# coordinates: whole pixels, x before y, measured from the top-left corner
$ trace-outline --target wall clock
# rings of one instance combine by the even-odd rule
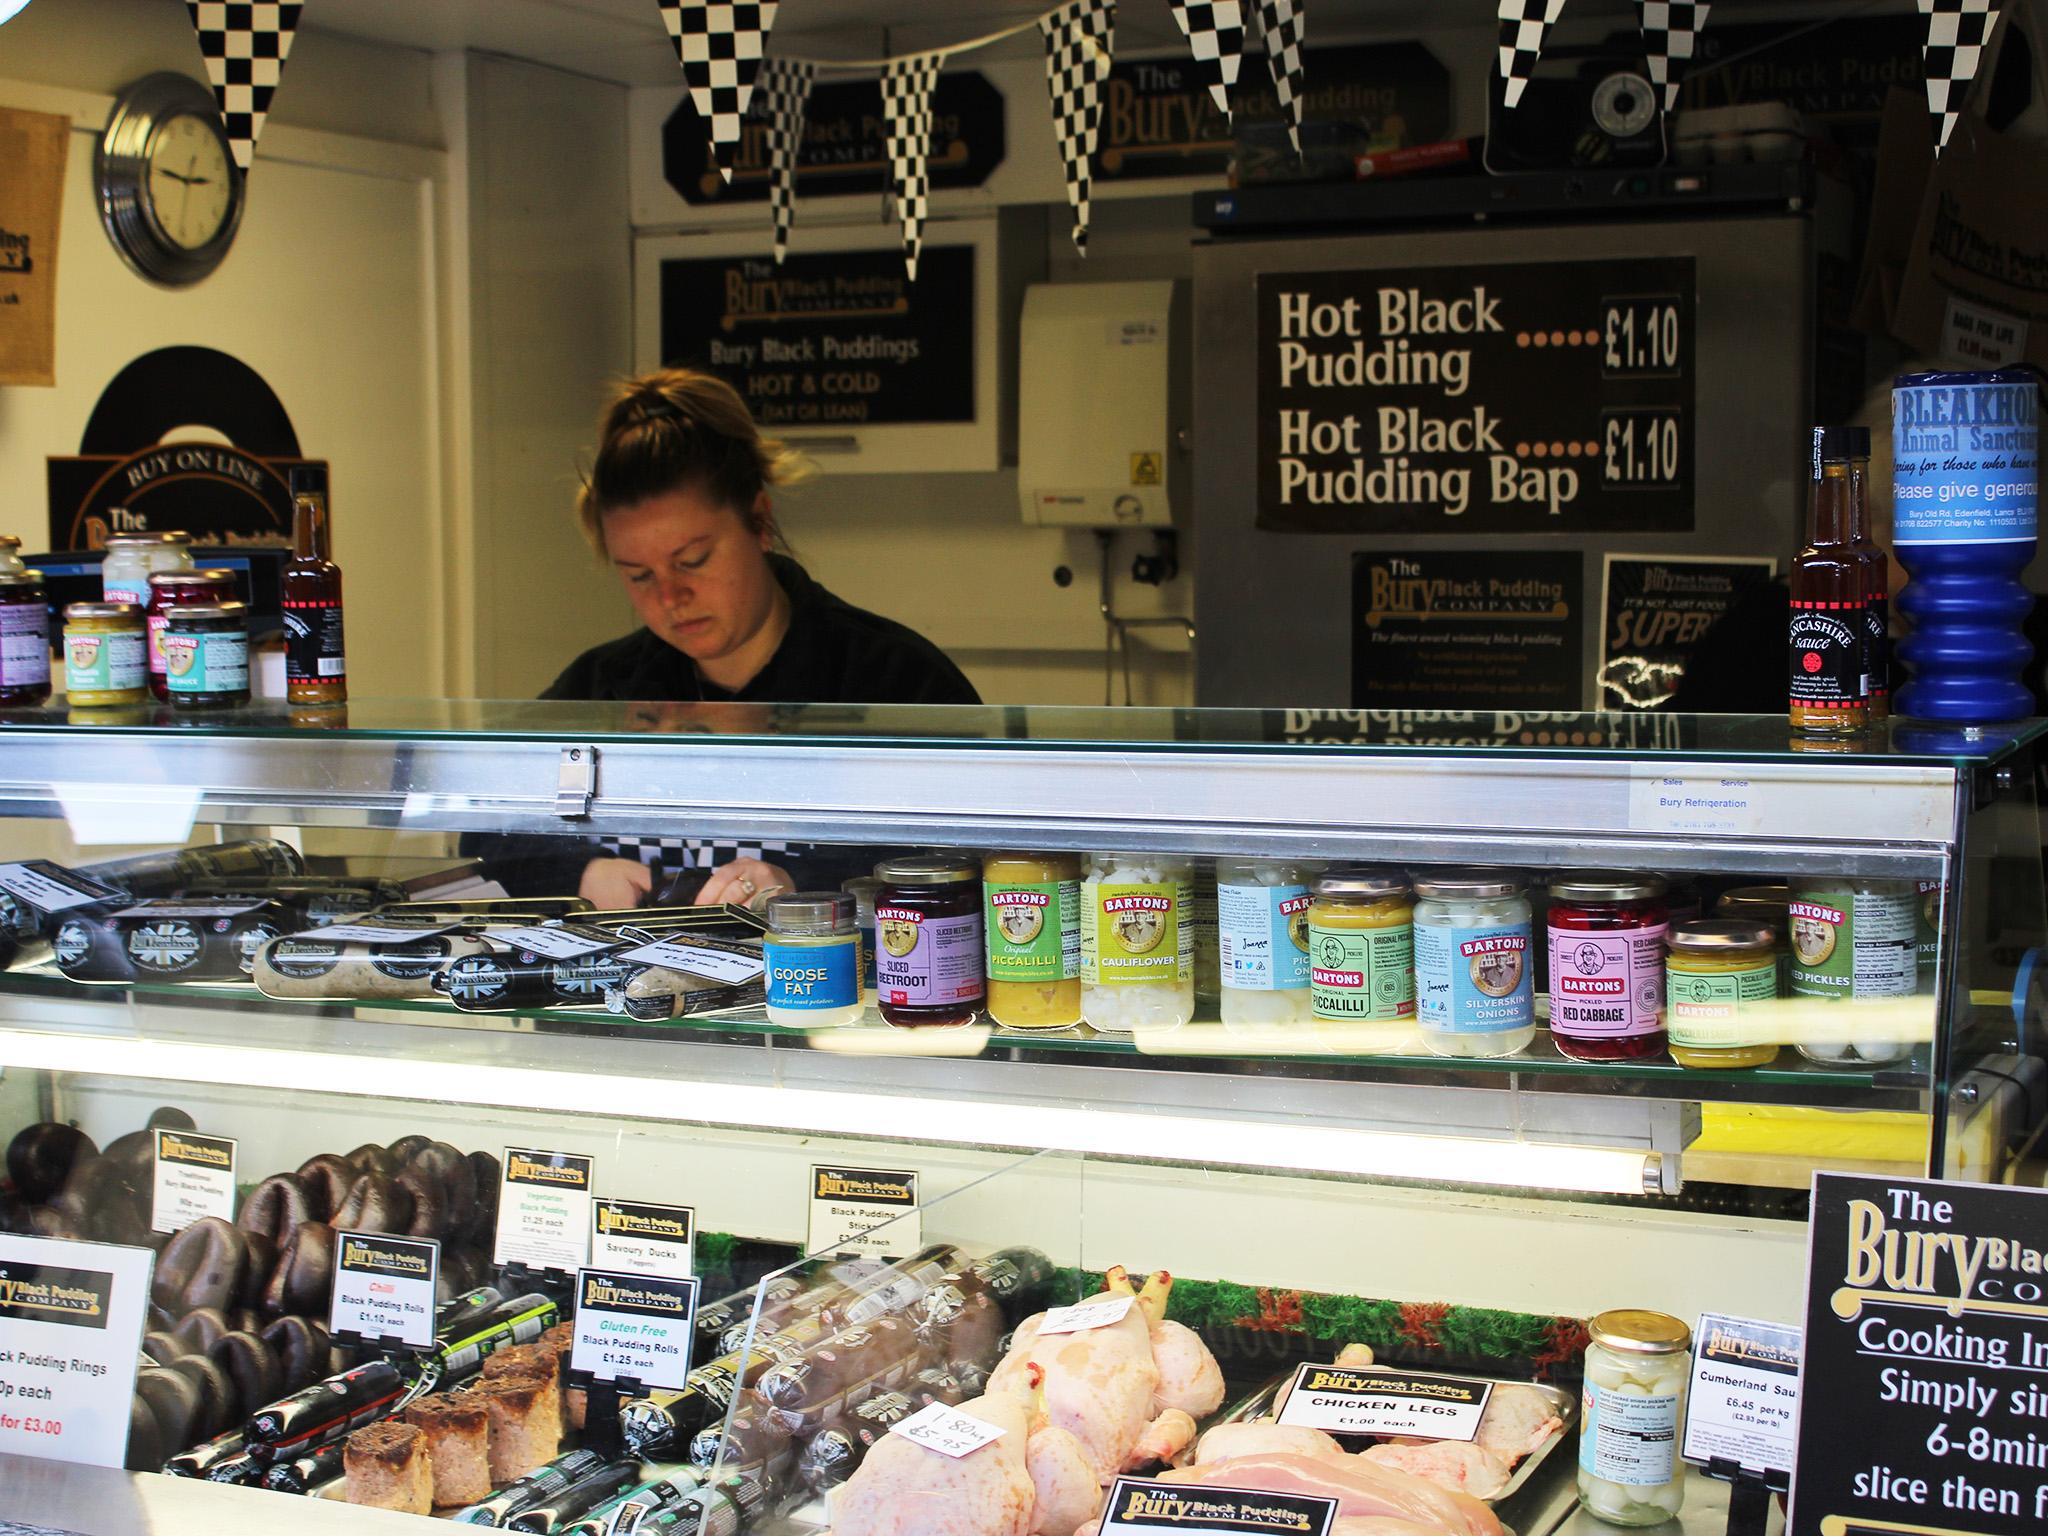
[[[103,225],[119,254],[142,276],[171,286],[189,286],[213,272],[230,250],[243,213],[245,182],[233,159],[212,92],[200,82],[178,73],[157,73],[136,82],[120,94],[95,152],[95,178]]]

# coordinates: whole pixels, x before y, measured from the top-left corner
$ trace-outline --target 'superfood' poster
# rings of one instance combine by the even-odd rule
[[[1489,710],[1575,710],[1581,705],[1580,645],[1583,612],[1581,558],[1577,552],[1400,551],[1354,555],[1352,703],[1356,708],[1422,707]]]
[[[1610,709],[1652,709],[1664,707],[1681,679],[1687,655],[1713,624],[1725,616],[1745,593],[1774,574],[1776,563],[1768,558],[1610,555],[1605,561],[1598,705]]]
[[[1694,524],[1695,260],[1673,258],[1264,273],[1257,280],[1258,525],[1276,531],[1542,535],[1593,531],[1690,532]]]

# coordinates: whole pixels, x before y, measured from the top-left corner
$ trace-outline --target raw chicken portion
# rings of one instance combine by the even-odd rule
[[[1083,1446],[1066,1430],[1045,1423],[1041,1412],[1027,1443],[1026,1464],[1036,1497],[1030,1530],[1033,1536],[1063,1536],[1078,1522],[1088,1523],[1100,1519],[1105,1495]]]
[[[1372,1368],[1375,1360],[1374,1352],[1371,1347],[1362,1343],[1353,1342],[1343,1346],[1332,1363],[1337,1366],[1354,1369]],[[1271,1416],[1277,1418],[1284,1409],[1292,1390],[1292,1378],[1280,1385],[1271,1407]]]
[[[1496,1385],[1481,1422],[1476,1442],[1510,1466],[1540,1448],[1564,1426],[1550,1398],[1531,1386],[1512,1384]]]
[[[1274,1453],[1299,1455],[1315,1459],[1345,1461],[1349,1456],[1334,1438],[1322,1431],[1306,1427],[1282,1426],[1268,1418],[1216,1426],[1203,1434],[1197,1446],[1194,1460],[1196,1465],[1238,1457]]]
[[[1226,1388],[1220,1366],[1200,1336],[1180,1323],[1160,1319],[1151,1329],[1150,1338],[1154,1360],[1160,1372],[1160,1382],[1155,1395],[1159,1409],[1180,1409],[1198,1420],[1218,1410]]]
[[[1287,1454],[1264,1454],[1230,1459],[1161,1473],[1158,1481],[1295,1493],[1339,1500],[1339,1515],[1388,1517],[1425,1526],[1437,1536],[1503,1536],[1503,1528],[1488,1506],[1471,1497],[1441,1488],[1421,1478],[1355,1457],[1338,1462]]]
[[[836,1490],[830,1504],[834,1536],[1032,1536],[1035,1489],[1026,1464],[1031,1402],[1021,1394],[994,1391],[961,1404],[959,1411],[1004,1429],[1001,1437],[958,1459],[896,1435],[880,1436],[853,1477]]]
[[[1374,1445],[1361,1454],[1365,1459],[1414,1474],[1438,1485],[1482,1499],[1494,1498],[1507,1486],[1510,1468],[1497,1456],[1479,1444],[1454,1441]]]

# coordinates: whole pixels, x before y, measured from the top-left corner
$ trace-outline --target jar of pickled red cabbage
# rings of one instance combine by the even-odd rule
[[[1661,1054],[1665,1048],[1665,943],[1668,927],[1664,882],[1657,876],[1630,872],[1588,871],[1562,875],[1551,882],[1548,920],[1551,1035],[1558,1050],[1566,1056],[1589,1061],[1637,1060]]]

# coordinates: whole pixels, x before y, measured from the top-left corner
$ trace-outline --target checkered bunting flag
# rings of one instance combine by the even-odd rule
[[[1206,83],[1218,109],[1228,116],[1230,112],[1229,92],[1238,79],[1244,35],[1242,0],[1168,0],[1173,17],[1188,42],[1200,76]]]
[[[1925,83],[1930,110],[1939,121],[1937,152],[1946,145],[1975,76],[1997,15],[1999,0],[1918,0],[1919,9],[1928,19],[1928,37],[1923,49]]]
[[[1304,49],[1306,21],[1306,0],[1256,0],[1255,11],[1275,92],[1288,122],[1291,141],[1297,156],[1301,151],[1300,131],[1303,109]]]
[[[1057,141],[1065,169],[1067,193],[1074,212],[1072,239],[1085,256],[1091,184],[1090,161],[1097,147],[1100,119],[1100,91],[1111,70],[1115,0],[1073,0],[1068,4],[1042,17],[1039,24],[1046,41],[1048,82]]]
[[[886,145],[902,228],[908,278],[915,282],[922,241],[922,230],[929,206],[929,159],[933,126],[932,94],[947,55],[941,50],[893,59],[883,70],[881,85],[886,132]]]
[[[1659,90],[1664,112],[1669,113],[1676,109],[1681,85],[1671,66],[1689,62],[1694,55],[1697,37],[1707,24],[1710,0],[1637,0],[1651,81]]]
[[[771,171],[770,196],[774,225],[774,259],[779,266],[785,258],[794,205],[796,177],[809,95],[817,73],[816,65],[807,61],[773,58],[764,61],[755,86],[768,116]]]
[[[694,109],[707,128],[715,161],[723,178],[730,183],[734,151],[742,136],[742,125],[763,59],[780,0],[659,0],[664,22],[676,49]]]
[[[1544,36],[1549,26],[1556,21],[1564,8],[1565,0],[1501,0],[1498,7],[1500,72],[1504,83],[1504,103],[1509,109],[1517,105],[1540,57]]]
[[[228,3],[224,0],[187,0],[187,7],[200,44],[208,78],[213,86],[236,165],[245,173],[250,169],[255,149],[293,41],[303,7],[300,3]]]

